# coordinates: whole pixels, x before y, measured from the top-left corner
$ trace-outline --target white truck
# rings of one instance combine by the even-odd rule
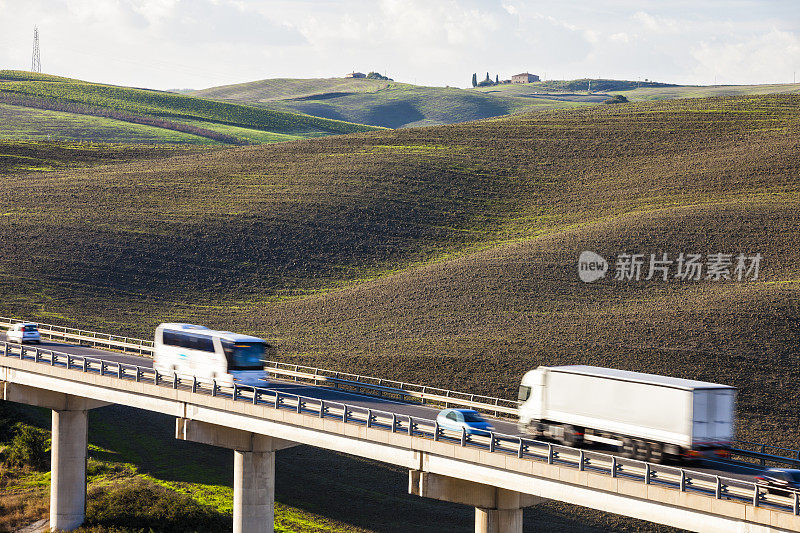
[[[522,380],[519,393],[519,429],[536,437],[552,438],[568,446],[579,446],[584,439],[619,446],[623,456],[660,463],[667,457],[691,459],[712,455],[727,456],[734,433],[734,412],[736,389],[727,385],[591,366],[574,366],[539,367],[526,373]]]

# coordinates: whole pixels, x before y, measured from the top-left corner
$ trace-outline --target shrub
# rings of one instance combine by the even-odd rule
[[[7,454],[6,462],[10,465],[41,471],[48,469],[47,439],[42,431],[18,422],[15,426],[15,433]]]
[[[127,530],[176,531],[204,531],[215,532],[231,530],[231,517],[199,504],[187,495],[181,494],[145,480],[134,478],[122,482],[93,488],[88,493],[86,513],[86,526],[90,531],[93,525],[108,528],[123,527]]]
[[[367,74],[366,79],[372,79],[388,81],[393,81],[392,79],[377,72],[372,71]]]
[[[628,99],[624,96],[618,94],[608,99],[603,102],[604,104],[608,104],[627,103]]]

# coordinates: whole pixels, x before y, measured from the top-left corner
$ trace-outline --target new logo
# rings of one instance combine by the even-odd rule
[[[590,283],[598,280],[604,277],[608,270],[608,262],[600,255],[590,251],[584,251],[579,255],[578,266],[578,273],[579,277],[583,282]]]

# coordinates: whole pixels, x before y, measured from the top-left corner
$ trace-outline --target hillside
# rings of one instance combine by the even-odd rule
[[[765,84],[761,85],[726,85],[704,86],[681,86],[645,87],[622,91],[613,91],[616,93],[623,94],[631,101],[637,101],[682,98],[701,98],[727,96],[762,95],[769,94],[800,94],[800,84]]]
[[[271,142],[324,135],[349,133],[374,129],[366,126],[305,115],[210,100],[160,91],[113,86],[17,71],[0,71],[0,112],[4,121],[8,120],[12,132],[0,131],[0,139],[16,138],[23,134],[31,138],[56,136],[59,140],[80,140],[105,141],[245,144]],[[55,124],[51,127],[42,124],[43,111]]]
[[[571,107],[582,99],[558,98],[533,100],[511,96],[498,96],[477,91],[446,87],[428,87],[402,83],[362,79],[329,78],[325,79],[275,79],[218,87],[196,91],[192,94],[201,97],[287,111],[300,112],[327,118],[391,128],[450,124],[539,109]]]
[[[447,126],[374,132],[186,154],[46,173],[12,170],[0,184],[0,277],[4,314],[148,337],[159,322],[179,320],[256,334],[275,341],[284,360],[512,397],[523,372],[539,364],[587,363],[723,382],[739,386],[739,437],[796,446],[800,328],[800,182],[798,94],[659,101],[539,112]],[[760,277],[754,281],[601,280],[588,285],[577,279],[577,257],[589,249],[611,260],[622,253],[700,253],[763,254]],[[300,449],[292,460],[329,462],[364,477],[345,488],[346,498],[363,498],[366,519],[404,531],[449,512],[446,523],[471,524],[471,510],[405,497],[402,472],[335,457],[304,456]],[[654,530],[610,516],[548,503],[527,516],[552,532],[580,527],[619,531]],[[327,477],[321,466],[281,494],[282,502],[342,522],[336,498],[320,502],[303,489]],[[153,475],[175,482],[166,451],[147,463]],[[148,453],[150,448],[126,443],[127,456]],[[197,467],[188,478],[194,483],[209,483],[206,476]],[[365,483],[373,477],[389,480],[384,487]],[[369,523],[348,523],[345,527],[372,529]],[[397,523],[400,505],[409,521]]]
[[[659,82],[599,79],[551,80],[527,84],[505,84],[468,90],[448,87],[429,87],[379,80],[334,78],[320,79],[291,79],[281,78],[215,87],[191,92],[194,96],[291,112],[298,112],[326,118],[390,128],[451,124],[538,110],[569,108],[582,105],[603,103],[612,94],[622,94],[632,101],[760,94],[800,93],[800,85],[702,86],[681,86]],[[592,94],[587,94],[590,81]]]
[[[486,87],[480,87],[475,90],[483,92],[510,95],[520,95],[548,93],[568,93],[585,92],[590,89],[594,92],[627,91],[640,88],[653,88],[662,89],[680,87],[672,84],[648,81],[616,80],[610,79],[594,79],[584,78],[572,80],[550,80],[521,84],[503,84]]]
[[[519,373],[537,351],[561,358],[618,353],[618,363],[644,346],[683,358],[706,356],[760,360],[765,349],[771,358],[792,357],[797,335],[786,325],[797,319],[796,294],[797,131],[796,96],[767,96],[644,103],[532,114],[424,130],[404,130],[237,149],[97,169],[7,179],[2,186],[15,195],[1,207],[8,221],[2,228],[2,272],[8,305],[23,315],[55,313],[145,334],[162,318],[189,318],[278,337],[286,355],[299,354],[326,364],[356,364],[347,354],[356,354],[362,367],[389,356],[436,361],[467,356],[486,361],[482,390],[510,394]],[[760,253],[770,258],[763,280],[755,283],[641,284],[581,285],[574,276],[575,258],[582,247],[605,253],[627,250],[676,254],[690,250]],[[19,234],[37,256],[16,252]],[[44,196],[52,200],[30,211],[21,207]],[[35,290],[20,292],[14,282],[25,278]],[[405,369],[417,380],[437,378],[414,372],[415,363]],[[679,323],[679,310],[703,322]],[[332,291],[375,276],[381,280]]]
[[[154,145],[125,142],[116,143],[75,142],[24,140],[0,140],[0,175],[4,178],[12,174],[24,174],[30,172],[45,172],[79,168],[83,169],[103,165],[141,160],[153,160],[181,154],[196,154],[207,150],[216,149],[192,144],[158,144]]]
[[[525,84],[505,84],[475,89],[483,93],[501,96],[511,96],[520,98],[559,99],[599,103],[608,98],[608,94],[622,94],[631,101],[639,101],[669,99],[778,94],[800,94],[800,84],[725,85],[703,86],[686,86],[663,83],[599,79],[580,79],[578,80],[550,80]],[[592,95],[586,94],[591,81]]]

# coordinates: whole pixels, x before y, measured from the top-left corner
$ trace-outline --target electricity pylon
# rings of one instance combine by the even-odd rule
[[[34,38],[33,45],[32,62],[32,66],[31,71],[34,72],[41,73],[40,49],[39,44],[39,38],[38,27],[34,26]]]

